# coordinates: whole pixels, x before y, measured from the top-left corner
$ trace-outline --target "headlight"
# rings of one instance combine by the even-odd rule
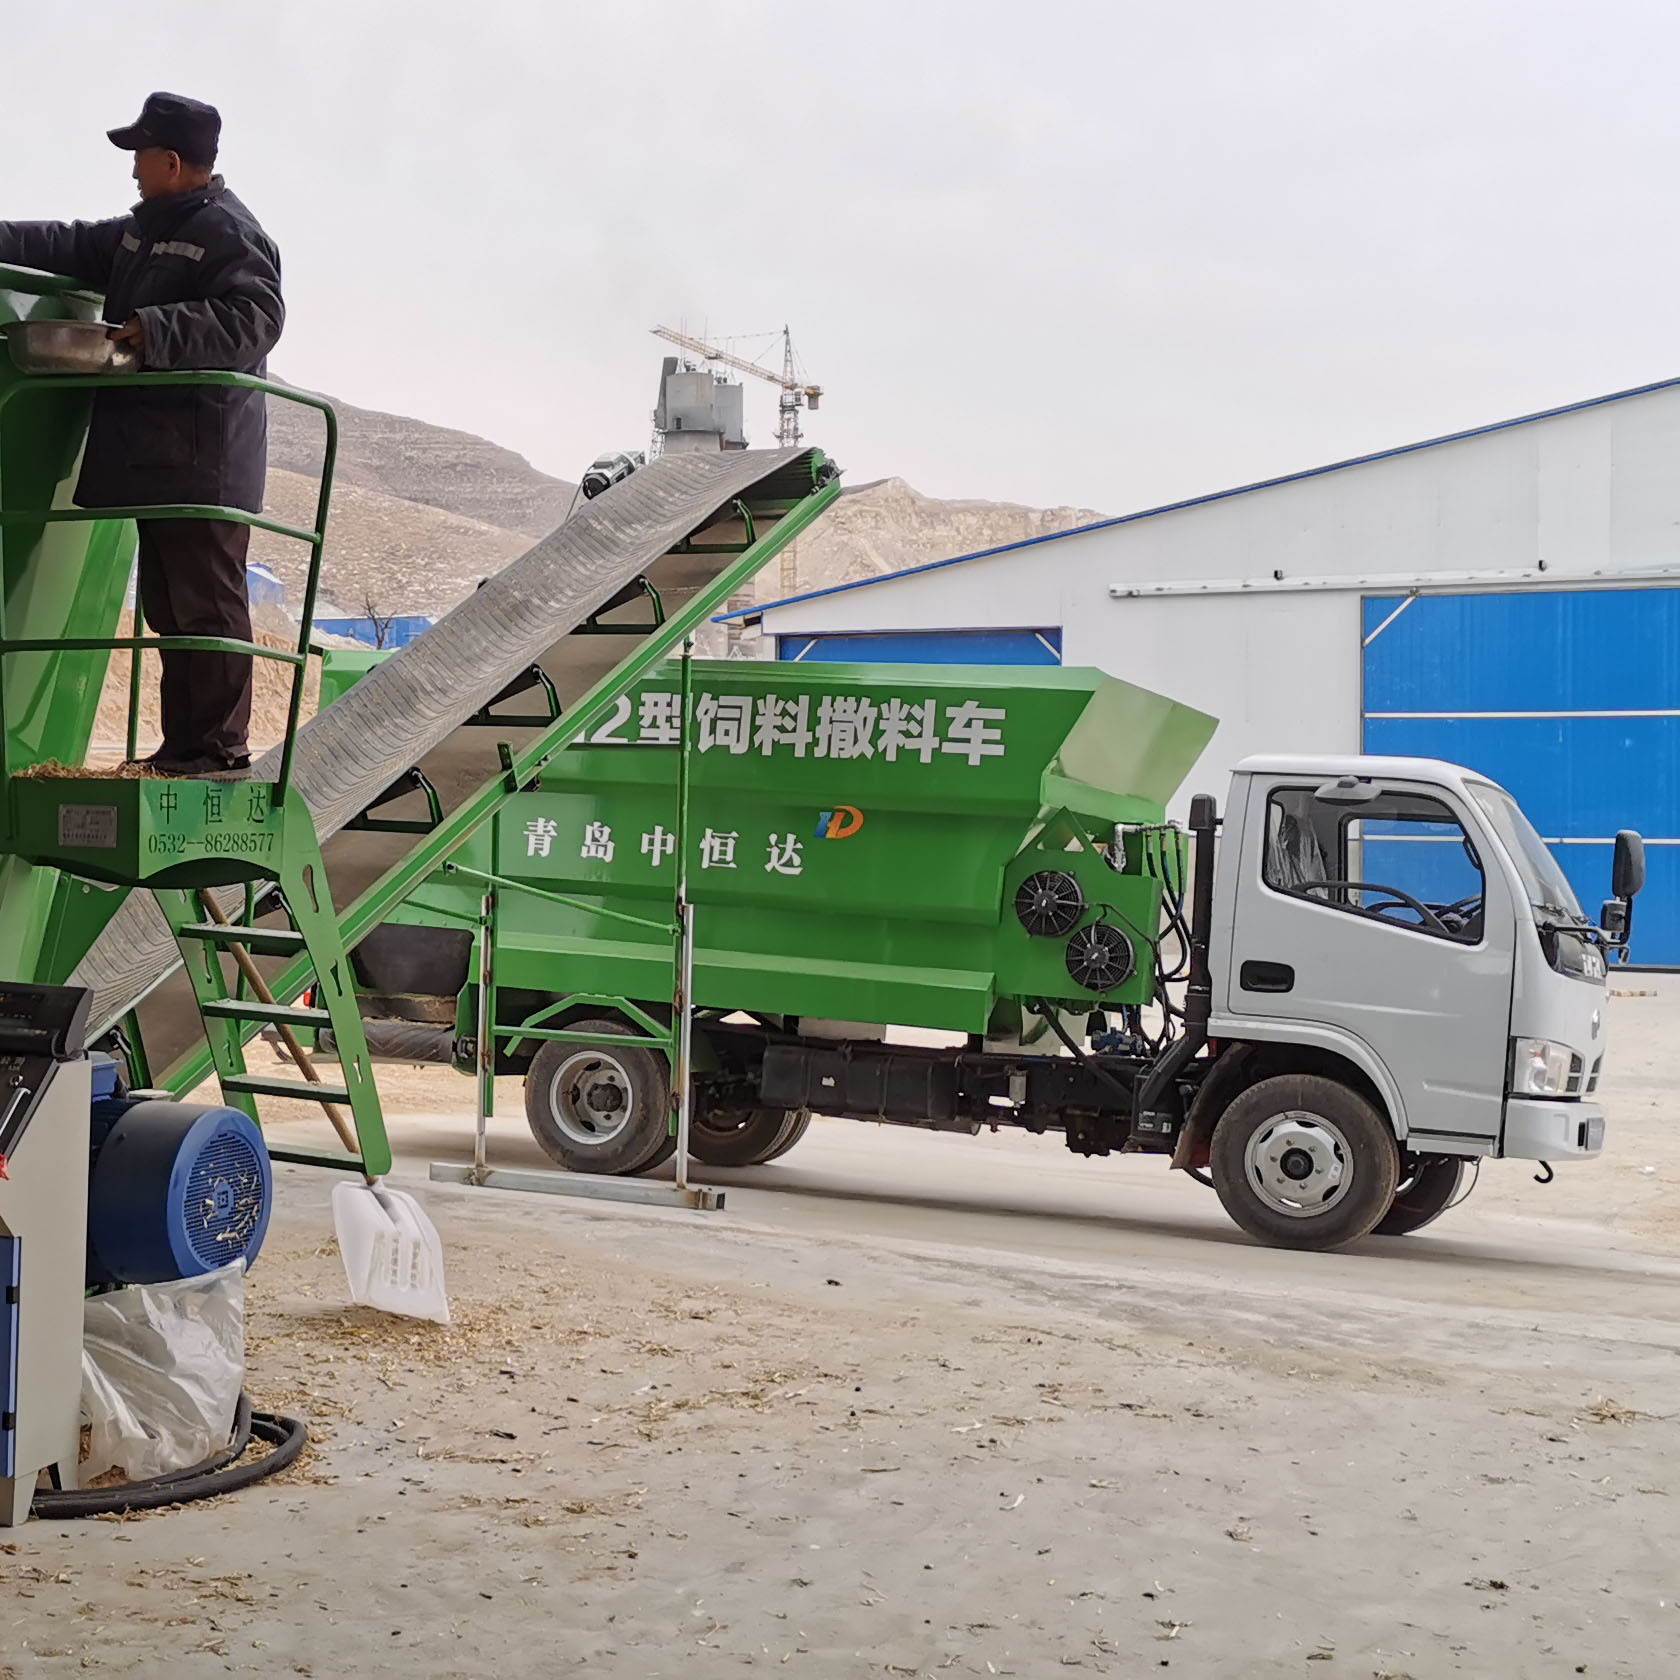
[[[1510,1089],[1512,1094],[1543,1097],[1560,1097],[1579,1093],[1584,1062],[1566,1046],[1554,1042],[1523,1038],[1512,1039],[1511,1052]]]

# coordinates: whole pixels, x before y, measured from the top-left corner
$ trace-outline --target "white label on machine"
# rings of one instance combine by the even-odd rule
[[[61,804],[58,809],[58,844],[65,847],[114,849],[118,842],[118,814],[116,806],[104,805]]]

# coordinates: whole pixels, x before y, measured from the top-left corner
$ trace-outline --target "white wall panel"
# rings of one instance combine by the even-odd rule
[[[1356,751],[1359,743],[1360,578],[1397,588],[1427,575],[1523,571],[1546,561],[1546,586],[1567,583],[1569,574],[1635,572],[1680,565],[1680,387],[1629,397],[1013,549],[1000,554],[767,609],[765,633],[1062,625],[1064,664],[1091,664],[1209,710],[1222,724],[1196,775],[1204,786],[1249,751]],[[1277,571],[1290,578],[1348,578],[1350,587],[1248,595],[1114,599],[1110,589],[1206,580],[1271,580]]]
[[[1090,665],[1203,710],[1219,719],[1218,729],[1174,806],[1180,816],[1191,792],[1212,791],[1223,800],[1225,777],[1239,759],[1256,752],[1340,753],[1360,750],[1359,596],[1326,592],[1272,597],[1159,598],[1110,604],[1111,612],[1067,621],[1063,635],[1063,665]]]

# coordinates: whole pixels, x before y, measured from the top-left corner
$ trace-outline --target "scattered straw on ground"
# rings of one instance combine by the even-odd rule
[[[1600,1423],[1631,1423],[1647,1415],[1636,1409],[1626,1406],[1607,1396],[1601,1396],[1583,1411],[1581,1418]]]

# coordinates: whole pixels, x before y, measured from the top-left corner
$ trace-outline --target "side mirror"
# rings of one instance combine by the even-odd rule
[[[1623,830],[1618,832],[1615,838],[1612,871],[1612,893],[1618,900],[1629,901],[1641,891],[1645,881],[1645,859],[1642,836],[1635,831]]]
[[[1368,803],[1380,797],[1382,790],[1375,782],[1367,778],[1359,778],[1350,775],[1341,777],[1321,785],[1315,790],[1314,797],[1318,802],[1333,806],[1354,806]]]
[[[1604,901],[1601,909],[1600,926],[1612,944],[1624,943],[1627,934],[1629,915],[1627,903],[1618,897]]]

